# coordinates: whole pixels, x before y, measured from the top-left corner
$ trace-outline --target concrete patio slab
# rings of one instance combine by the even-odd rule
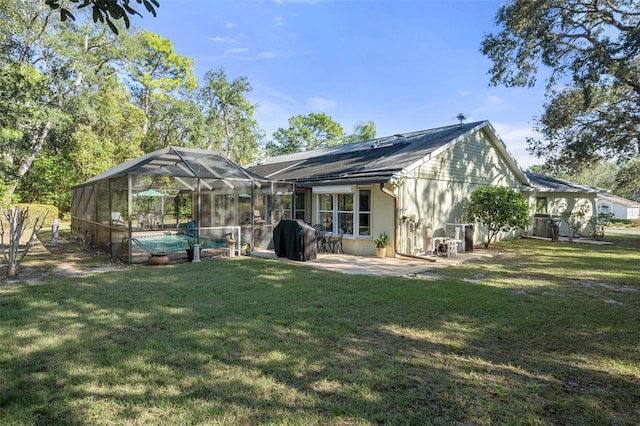
[[[276,260],[286,262],[290,262],[319,269],[347,274],[385,276],[413,276],[431,270],[489,258],[499,255],[499,253],[485,250],[463,253],[450,257],[425,258],[407,257],[402,256],[381,258],[373,256],[358,256],[346,254],[319,253],[315,260],[301,262],[277,257],[273,251],[261,250],[251,252],[251,256]]]

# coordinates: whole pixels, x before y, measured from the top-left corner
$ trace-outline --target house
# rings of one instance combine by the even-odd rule
[[[636,219],[640,218],[640,203],[630,200],[608,193],[602,193],[598,196],[597,203],[597,213],[613,213],[615,219]]]
[[[391,236],[389,255],[401,254],[410,255],[427,252],[438,237],[458,237],[461,250],[469,250],[486,240],[486,229],[463,222],[464,207],[474,190],[488,185],[509,187],[522,194],[530,202],[533,234],[545,234],[549,218],[570,209],[584,213],[585,224],[595,210],[598,189],[523,172],[488,121],[459,124],[265,159],[244,169],[220,153],[184,148],[168,147],[118,165],[72,189],[72,232],[128,262],[133,262],[138,252],[180,250],[189,238],[205,238],[208,245],[226,245],[230,236],[253,247],[268,248],[272,243],[273,228],[283,219],[299,219],[340,236],[343,252],[359,255],[372,255],[375,251],[373,239],[384,232]]]
[[[596,202],[602,190],[596,187],[578,184],[563,180],[526,171],[525,173],[531,183],[532,190],[525,192],[529,199],[533,218],[533,236],[550,237],[550,233],[548,223],[550,218],[558,219],[567,211],[574,213],[578,216],[581,223],[580,233],[588,235],[591,231],[589,220],[596,210]],[[567,236],[569,231],[566,223],[561,222],[559,232],[560,236]]]
[[[425,237],[451,236],[455,232],[472,244],[480,244],[486,237],[485,230],[472,224],[463,224],[463,209],[472,192],[481,187],[490,185],[511,187],[529,199],[533,215],[537,202],[542,203],[542,197],[547,198],[547,208],[556,212],[576,205],[575,199],[581,199],[587,189],[583,188],[578,192],[556,192],[550,187],[536,187],[518,165],[488,120],[395,135],[390,137],[268,158],[247,168],[253,172],[266,178],[295,184],[295,195],[292,201],[293,216],[310,224],[321,224],[331,232],[344,231],[344,251],[355,254],[368,255],[375,253],[372,238],[384,232],[392,236],[392,245],[399,254],[413,254],[423,252],[428,243]]]

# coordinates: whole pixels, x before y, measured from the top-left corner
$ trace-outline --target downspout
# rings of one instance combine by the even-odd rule
[[[416,256],[411,254],[403,253],[398,252],[397,247],[398,240],[397,225],[398,220],[397,196],[392,192],[385,188],[383,183],[380,183],[380,187],[381,191],[389,196],[393,199],[394,207],[394,242],[393,249],[396,256],[404,257],[421,260],[424,260],[432,262],[436,262],[436,258],[429,258]]]

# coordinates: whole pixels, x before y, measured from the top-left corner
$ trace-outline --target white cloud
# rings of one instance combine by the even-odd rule
[[[277,16],[275,19],[275,26],[277,27],[284,26],[285,24],[283,18],[281,16]]]
[[[314,97],[307,100],[307,107],[314,112],[317,111],[324,112],[333,108],[338,104],[334,101],[317,97]]]
[[[241,53],[245,53],[249,51],[249,48],[234,48],[227,50],[227,52],[230,55]]]
[[[273,132],[280,128],[288,128],[288,119],[295,115],[293,111],[298,110],[297,102],[293,97],[288,94],[281,92],[270,87],[257,84],[254,88],[251,98],[252,102],[257,104],[255,116],[261,127],[266,133],[267,139],[270,139]]]
[[[273,59],[290,57],[295,55],[295,52],[291,51],[265,51],[252,55],[235,56],[231,59],[250,61],[266,59]]]
[[[230,29],[235,27],[238,25],[231,23],[233,22],[228,22],[225,24],[225,28]]]
[[[239,44],[244,37],[244,33],[238,33],[235,38],[233,37],[215,36],[207,37],[207,39],[216,43],[231,44]]]

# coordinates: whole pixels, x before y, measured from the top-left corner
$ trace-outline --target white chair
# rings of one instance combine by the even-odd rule
[[[448,257],[457,255],[457,248],[460,241],[455,239],[449,239],[445,242],[447,249],[446,256]]]
[[[254,225],[263,225],[265,222],[266,221],[262,218],[259,210],[255,210],[253,211],[254,215],[254,219],[253,217],[254,223]]]
[[[159,214],[157,215],[156,216],[156,227],[162,229],[164,229],[165,226],[164,221],[165,215],[163,214]]]
[[[125,226],[126,224],[120,212],[111,212],[111,225],[114,226]]]
[[[340,254],[344,254],[344,252],[342,248],[342,242],[344,235],[344,231],[340,228],[338,232],[338,236],[336,239],[330,238],[328,242],[331,252],[334,253]]]

